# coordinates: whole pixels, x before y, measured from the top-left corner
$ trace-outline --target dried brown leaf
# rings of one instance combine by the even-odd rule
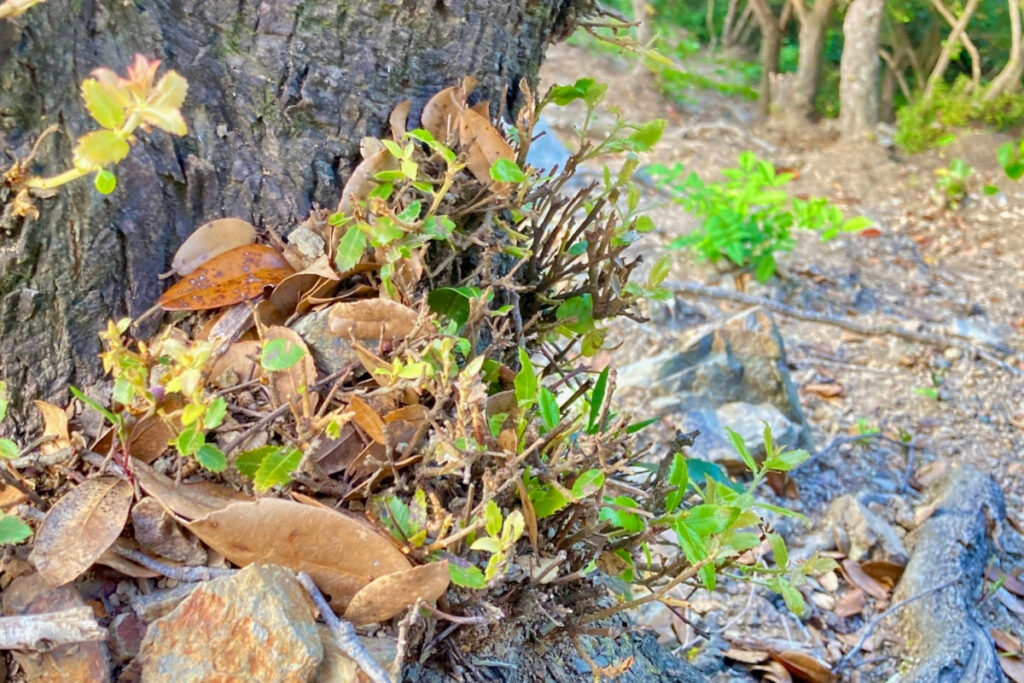
[[[449,585],[449,569],[447,559],[416,567],[379,577],[359,590],[352,599],[344,615],[347,620],[358,626],[367,624],[384,622],[416,604],[418,598],[428,602],[433,602],[446,592]]]
[[[44,423],[43,437],[52,437],[52,439],[43,443],[40,447],[41,453],[48,454],[71,446],[68,424],[68,417],[65,410],[52,404],[35,399],[34,403],[43,415]]]
[[[243,340],[231,344],[223,355],[214,363],[209,375],[209,381],[216,386],[222,388],[227,388],[257,378],[259,371],[259,360],[261,349],[261,343],[257,340]]]
[[[865,603],[865,592],[857,587],[843,594],[837,602],[834,613],[841,618],[845,618],[862,613]]]
[[[492,191],[501,196],[508,195],[509,185],[495,183],[490,175],[490,168],[497,161],[502,159],[515,163],[515,154],[511,147],[501,134],[497,131],[487,118],[470,109],[465,109],[460,119],[460,143],[466,150],[466,166],[478,181],[487,186],[493,186]]]
[[[459,128],[459,124],[466,97],[476,84],[474,79],[467,77],[460,86],[453,86],[440,91],[428,100],[421,115],[421,122],[424,128],[434,136],[437,140],[450,147],[454,145]]]
[[[1021,640],[1014,635],[1000,629],[992,628],[990,633],[997,648],[1004,652],[1019,654],[1023,653]]]
[[[830,398],[840,396],[843,391],[843,387],[837,383],[810,383],[803,386],[804,393],[812,393],[824,398]]]
[[[257,236],[256,230],[249,222],[236,218],[223,218],[206,223],[195,230],[178,249],[172,262],[172,268],[178,275],[183,276],[191,272],[205,262],[222,253],[239,246],[254,244]]]
[[[801,681],[809,683],[834,683],[840,678],[831,672],[830,667],[808,653],[797,651],[783,651],[776,653],[772,653],[772,657],[783,664],[789,672]]]
[[[1019,657],[998,657],[999,663],[1004,673],[1011,682],[1015,683],[1024,683],[1024,660]]]
[[[721,654],[726,659],[748,664],[758,664],[767,661],[770,657],[769,651],[755,650],[748,650],[736,648],[729,648]]]
[[[384,421],[377,412],[358,396],[353,396],[349,405],[348,409],[354,413],[353,421],[376,442],[380,444],[387,444],[387,439],[385,432],[386,426]]]
[[[163,418],[158,415],[148,415],[139,420],[132,428],[129,438],[129,449],[131,456],[148,464],[164,453],[169,447],[170,440],[176,436],[174,428]]]
[[[236,247],[219,254],[199,266],[170,288],[158,299],[157,304],[166,311],[189,311],[225,307],[260,296],[265,287],[276,285],[295,272],[279,251],[265,245],[253,244]]]
[[[407,125],[408,117],[412,104],[411,100],[402,100],[393,110],[389,118],[389,123],[392,137],[395,142],[401,142],[407,130]]]
[[[229,504],[253,500],[249,496],[224,485],[206,481],[178,485],[170,478],[157,472],[145,463],[133,462],[132,470],[136,479],[143,490],[158,501],[169,512],[181,518],[190,520],[199,518],[228,506]]]
[[[87,570],[119,536],[126,522],[133,495],[132,487],[127,481],[114,477],[101,477],[82,482],[59,500],[47,514],[37,533],[33,550],[30,559],[44,579],[52,585],[57,586],[70,582]]]
[[[887,561],[881,560],[870,560],[861,562],[861,569],[869,576],[891,589],[898,583],[904,571],[905,567],[902,565]]]
[[[751,671],[761,673],[763,683],[792,683],[792,678],[789,672],[783,664],[777,661],[771,660],[751,667]]]
[[[283,326],[274,326],[266,329],[263,336],[265,342],[276,339],[285,339],[303,350],[302,358],[294,365],[286,370],[267,372],[271,397],[275,406],[286,405],[297,399],[309,398],[311,407],[315,407],[320,396],[308,388],[316,382],[317,375],[314,360],[305,342],[295,331]]]
[[[404,338],[412,334],[416,327],[418,316],[416,311],[396,301],[380,298],[338,303],[332,306],[329,313],[329,325],[332,332],[345,339],[370,340]]]
[[[358,207],[365,202],[368,196],[379,183],[374,176],[381,172],[398,168],[398,161],[387,149],[381,149],[368,158],[363,160],[353,171],[343,189],[337,210],[348,216],[354,215]]]
[[[270,300],[274,307],[286,315],[290,315],[297,310],[299,302],[304,298],[314,293],[319,296],[328,296],[331,292],[330,285],[337,285],[339,277],[330,264],[328,256],[324,255],[316,260],[303,270],[284,279],[274,289],[270,296]]]
[[[884,600],[889,598],[890,589],[863,571],[860,563],[848,559],[844,559],[841,564],[843,572],[849,582],[856,587],[861,589],[867,594],[877,599]]]
[[[208,545],[237,566],[246,566],[253,563],[276,564],[298,571],[306,571],[323,591],[330,595],[332,607],[343,610],[360,589],[378,577],[408,569],[411,564],[388,538],[363,521],[336,512],[283,499],[265,498],[253,501],[233,504],[190,523],[187,527]]]

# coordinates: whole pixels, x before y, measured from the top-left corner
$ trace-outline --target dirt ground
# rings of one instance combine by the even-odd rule
[[[827,197],[850,215],[864,215],[876,222],[877,230],[842,236],[824,245],[811,232],[801,235],[796,250],[780,258],[781,276],[763,286],[751,281],[745,291],[797,307],[868,323],[891,322],[910,330],[954,332],[1004,348],[1004,362],[1024,369],[1024,184],[1006,180],[996,162],[995,150],[1011,136],[988,132],[967,132],[945,149],[912,156],[880,140],[855,144],[837,142],[828,121],[788,133],[757,123],[756,104],[700,91],[685,105],[665,100],[631,63],[571,46],[552,47],[542,74],[545,83],[566,83],[585,76],[609,83],[608,99],[631,120],[668,119],[662,144],[642,162],[679,163],[711,180],[745,148],[799,176],[788,188],[795,194]],[[778,500],[766,488],[765,498],[805,513],[812,523],[788,528],[787,540],[793,547],[821,532],[829,503],[841,494],[875,495],[882,506],[911,509],[922,504],[922,494],[906,484],[923,469],[967,462],[992,475],[1003,489],[1010,517],[1020,529],[1024,473],[1024,378],[954,348],[944,351],[891,336],[859,336],[835,327],[778,316],[791,371],[819,450],[835,436],[853,432],[859,422],[893,435],[913,435],[912,462],[903,448],[885,443],[851,444],[812,461],[794,473],[798,497]],[[686,614],[654,610],[644,618],[667,641],[719,681],[782,680],[722,656],[723,650],[746,641],[783,641],[814,652],[831,664],[851,649],[861,630],[885,603],[844,620],[829,612],[830,600],[812,598],[816,617],[801,623],[770,592],[728,582],[714,594],[696,593]],[[689,299],[666,311],[652,311],[655,322],[617,325],[614,337],[626,343],[612,355],[616,366],[624,366],[636,356],[680,346],[693,323],[719,319],[744,309],[741,304]],[[669,241],[693,228],[695,220],[654,192],[644,198],[658,231],[641,244],[647,266],[657,260]],[[968,197],[961,208],[945,209],[935,190],[935,170],[960,156],[975,170],[968,182]],[[880,681],[897,666],[898,648],[873,636],[852,676]],[[679,251],[670,279],[734,288],[732,276]],[[991,626],[1024,635],[1024,617],[993,614]],[[568,134],[577,111],[553,112],[555,130]],[[806,388],[810,385],[839,386],[836,396],[825,396]],[[1002,558],[1007,569],[1022,566],[1019,554]],[[987,182],[1001,188],[989,197],[981,190]]]

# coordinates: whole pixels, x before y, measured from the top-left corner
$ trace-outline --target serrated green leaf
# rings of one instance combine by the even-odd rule
[[[101,130],[88,133],[79,139],[74,151],[74,159],[76,167],[88,169],[98,169],[111,164],[115,164],[125,158],[130,151],[130,145],[120,134],[109,130]]]
[[[227,407],[227,401],[221,396],[213,400],[207,408],[203,423],[204,427],[208,430],[218,427],[223,421],[226,415]]]
[[[302,454],[298,448],[293,447],[288,450],[280,449],[268,454],[262,462],[253,479],[255,491],[262,492],[276,486],[285,485],[291,481],[291,474],[298,468]]]
[[[32,529],[17,517],[12,515],[5,515],[0,518],[0,545],[10,545],[19,543],[27,539],[32,535]]]
[[[172,441],[181,456],[189,456],[194,455],[205,442],[205,435],[193,426],[185,429]]]
[[[283,450],[281,446],[273,445],[268,445],[246,451],[240,454],[235,458],[234,465],[238,472],[249,479],[253,479],[265,459],[272,453]]]
[[[261,366],[266,370],[274,372],[288,370],[298,363],[305,354],[304,349],[290,340],[282,338],[271,339],[263,342],[261,357]]]
[[[217,473],[222,472],[226,469],[227,461],[225,454],[214,444],[206,443],[198,448],[195,456],[200,465],[209,471]]]
[[[339,271],[343,273],[348,271],[355,267],[361,260],[365,251],[367,243],[366,236],[358,226],[352,224],[339,241],[336,251],[335,264]]]
[[[202,416],[205,411],[205,406],[201,404],[190,403],[184,407],[181,417],[181,422],[183,426],[188,426],[192,425]]]
[[[482,571],[477,567],[472,565],[463,567],[454,562],[449,562],[449,573],[451,582],[456,585],[462,587],[482,590],[486,589],[487,584]]]
[[[544,519],[556,513],[566,507],[569,502],[559,490],[548,484],[542,484],[535,482],[528,482],[527,487],[531,504],[538,519]]]
[[[16,459],[19,454],[19,449],[17,444],[13,440],[6,438],[0,438],[0,458],[11,460]]]
[[[161,79],[148,99],[146,107],[141,111],[142,118],[145,123],[162,129],[172,134],[181,136],[187,134],[187,127],[180,111],[187,94],[188,86],[186,79],[174,71],[169,71]]]
[[[116,129],[123,125],[125,121],[124,107],[111,94],[105,86],[95,79],[85,79],[81,87],[81,93],[90,114],[103,128]]]

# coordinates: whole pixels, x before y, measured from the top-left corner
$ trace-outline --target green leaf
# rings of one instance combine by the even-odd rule
[[[19,449],[17,444],[13,440],[6,438],[0,438],[0,458],[11,460],[16,459],[19,454]]]
[[[201,404],[191,403],[184,407],[181,417],[181,422],[183,426],[188,426],[192,425],[202,416],[205,411],[205,406]]]
[[[114,381],[113,396],[114,400],[123,405],[129,405],[134,397],[135,392],[132,384],[122,376]]]
[[[69,389],[73,396],[77,398],[88,406],[102,415],[113,425],[119,425],[121,421],[119,416],[108,410],[92,399],[88,397],[80,390],[76,387],[72,385]]]
[[[540,387],[539,408],[543,426],[549,432],[557,426],[560,420],[559,407],[554,393],[545,387]]]
[[[631,424],[626,427],[626,434],[633,434],[638,432],[647,427],[660,421],[660,418],[656,417]]]
[[[361,260],[366,248],[366,236],[358,226],[352,225],[347,230],[338,243],[336,251],[335,264],[340,272],[344,273],[355,267]]]
[[[237,471],[247,478],[251,479],[255,478],[257,472],[264,461],[270,454],[281,451],[283,447],[275,445],[268,445],[246,451],[238,455],[235,459],[234,464]]]
[[[99,169],[94,177],[94,187],[100,194],[107,195],[111,194],[116,189],[117,181],[116,176],[111,172],[104,169]]]
[[[767,282],[774,274],[776,270],[776,264],[773,255],[769,252],[758,259],[755,271],[755,277],[759,283]]]
[[[306,353],[302,347],[287,339],[278,338],[265,341],[262,348],[261,359],[261,366],[267,371],[281,371],[288,370],[299,362]]]
[[[647,288],[652,289],[658,287],[669,275],[673,259],[672,255],[665,255],[656,262],[649,273],[647,281]]]
[[[487,552],[491,554],[497,554],[501,552],[501,541],[496,535],[476,539],[470,546],[470,550]],[[500,528],[497,532],[500,533]]]
[[[519,405],[524,408],[528,408],[537,402],[538,394],[538,383],[533,366],[528,353],[521,346],[518,351],[521,367],[520,371],[516,374],[514,381],[515,395]]]
[[[214,444],[206,443],[198,448],[195,456],[200,465],[209,471],[217,473],[222,472],[226,469],[227,461],[225,454]]]
[[[428,216],[424,221],[422,228],[424,233],[433,239],[438,240],[449,240],[456,226],[452,220],[447,216],[443,215]]]
[[[593,469],[585,471],[578,476],[571,489],[573,494],[578,500],[592,495],[601,489],[605,481],[605,475],[600,469]]]
[[[664,119],[656,119],[645,123],[636,128],[634,132],[630,134],[627,140],[630,143],[629,148],[633,151],[649,151],[660,139],[663,133],[666,122]]]
[[[593,313],[593,302],[590,293],[564,300],[555,311],[556,320],[563,322],[563,326],[578,334],[583,334],[589,331],[594,326]]]
[[[148,104],[141,112],[143,121],[148,124],[162,129],[172,134],[181,136],[187,134],[187,127],[180,111],[187,94],[188,86],[186,79],[176,72],[170,71],[163,76],[148,100]]]
[[[92,170],[116,163],[124,159],[130,151],[130,145],[120,134],[109,130],[92,131],[79,138],[74,151],[74,160],[76,167]]]
[[[6,382],[0,380],[0,421],[2,421],[6,416],[9,405],[9,401],[7,393],[7,387]]]
[[[590,407],[587,431],[588,434],[596,434],[602,426],[598,424],[600,419],[601,411],[605,398],[606,391],[609,372],[609,367],[605,367],[599,375],[590,398]]]
[[[398,219],[407,223],[412,223],[419,219],[420,214],[422,210],[422,205],[420,201],[413,201],[398,215]]]
[[[0,518],[0,545],[8,545],[20,543],[28,538],[32,535],[32,529],[17,517],[12,515],[5,515]]]
[[[550,93],[551,101],[558,106],[564,106],[578,99],[584,100],[590,107],[594,107],[603,97],[608,87],[606,84],[600,83],[591,78],[578,79],[574,84],[553,87]]]
[[[225,416],[226,416],[227,404],[226,400],[221,396],[213,400],[207,408],[206,414],[203,421],[203,425],[207,430],[216,428],[222,423]]]
[[[874,224],[874,221],[864,216],[859,216],[846,219],[841,226],[841,230],[845,232],[856,232],[867,228]]]
[[[470,300],[483,294],[479,289],[472,287],[441,287],[428,293],[428,306],[435,312],[455,322],[459,328],[467,323],[471,312]]]
[[[530,501],[539,520],[551,516],[565,507],[569,502],[559,490],[549,484],[542,484],[524,475],[524,482],[528,491]]]
[[[286,451],[282,448],[268,454],[262,462],[253,479],[255,491],[262,492],[275,486],[284,485],[291,481],[291,474],[298,468],[302,455],[301,450],[293,447]]]
[[[483,573],[478,567],[472,565],[463,567],[454,562],[449,562],[449,569],[450,579],[453,584],[461,587],[484,590],[487,586]]]
[[[195,455],[199,449],[205,442],[205,435],[193,426],[187,428],[180,433],[172,442],[178,451],[180,455],[185,456]]]
[[[526,180],[526,175],[515,162],[508,159],[497,159],[491,166],[489,172],[492,179],[497,182],[508,183],[520,183]]]
[[[673,460],[668,472],[668,483],[676,488],[670,491],[666,497],[666,513],[674,512],[679,506],[685,496],[686,490],[688,483],[688,470],[686,459],[679,453],[673,453]]]
[[[756,507],[772,511],[782,516],[795,518],[807,523],[807,518],[801,513],[778,506],[762,502],[755,503]]]
[[[801,617],[805,615],[806,611],[806,605],[803,596],[797,588],[785,578],[779,577],[776,583],[777,590],[782,596],[787,607],[796,615]]]
[[[605,498],[605,503],[612,503],[620,507],[617,508],[602,507],[599,513],[600,520],[609,522],[620,529],[633,533],[638,533],[644,530],[644,520],[638,515],[619,508],[635,508],[639,508],[639,504],[631,498],[626,496],[619,496],[614,498]]]
[[[124,107],[111,94],[105,86],[96,79],[87,79],[82,82],[81,93],[90,114],[102,127],[109,129],[118,128],[124,124],[125,118]]]
[[[685,524],[683,520],[677,520],[673,525],[673,529],[676,533],[679,544],[689,562],[694,565],[707,557],[707,548],[704,540]],[[713,590],[715,583],[714,567],[709,563],[700,572],[702,581],[708,590]],[[710,568],[710,573],[704,570]]]
[[[767,539],[773,551],[775,562],[780,569],[786,569],[788,565],[788,551],[784,539],[776,533],[767,534]]]
[[[779,471],[791,471],[810,458],[810,454],[805,450],[795,450],[787,451],[765,460],[763,467],[768,470]]]
[[[756,463],[753,457],[750,453],[742,436],[730,428],[726,427],[728,437],[734,449],[738,453],[749,470],[755,474],[758,470]]]
[[[801,573],[811,576],[817,576],[827,572],[836,570],[840,567],[835,560],[815,553],[805,562],[801,568]]]
[[[494,501],[490,500],[486,506],[484,514],[485,518],[485,529],[489,536],[495,537],[499,535],[502,527],[502,514],[500,509]]]

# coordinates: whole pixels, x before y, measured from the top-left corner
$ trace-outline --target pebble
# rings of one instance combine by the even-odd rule
[[[962,357],[963,353],[960,348],[954,347],[947,347],[943,352],[943,356],[950,361],[954,361],[958,360]]]

